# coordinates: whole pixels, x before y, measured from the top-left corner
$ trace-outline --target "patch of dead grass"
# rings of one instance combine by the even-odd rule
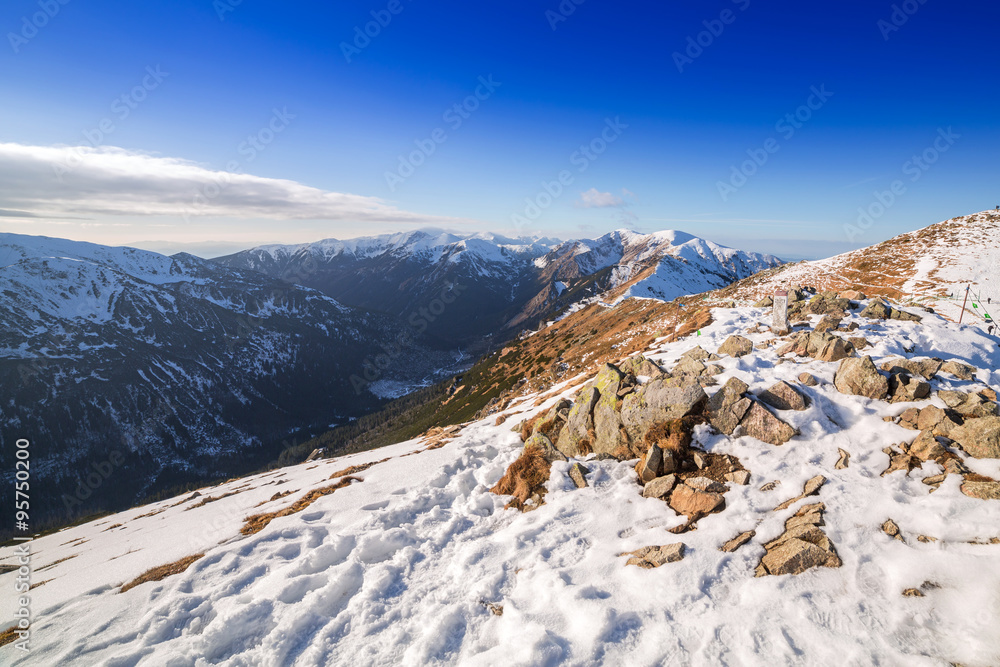
[[[184,572],[189,566],[204,556],[204,552],[196,555],[186,557],[173,563],[160,566],[150,569],[132,581],[125,584],[120,588],[119,593],[123,593],[135,587],[144,583],[161,581],[167,577]]]

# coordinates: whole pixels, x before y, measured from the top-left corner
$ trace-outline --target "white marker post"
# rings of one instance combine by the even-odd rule
[[[787,290],[777,290],[773,297],[772,322],[771,331],[778,335],[784,335],[790,333],[790,328],[788,324],[788,294]]]

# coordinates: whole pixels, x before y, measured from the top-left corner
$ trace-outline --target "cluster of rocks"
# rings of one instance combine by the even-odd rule
[[[708,403],[705,413],[712,426],[722,433],[729,435],[747,435],[774,445],[781,445],[797,434],[797,430],[779,418],[764,405],[765,402],[779,410],[804,410],[808,405],[807,399],[797,390],[784,382],[779,382],[755,397],[748,395],[748,385],[737,378],[730,378]]]
[[[814,503],[803,507],[785,522],[784,533],[776,539],[763,545],[766,551],[755,571],[757,577],[771,575],[798,574],[814,567],[839,567],[843,564],[832,543],[820,527],[825,525],[823,515],[826,506],[822,503]]]

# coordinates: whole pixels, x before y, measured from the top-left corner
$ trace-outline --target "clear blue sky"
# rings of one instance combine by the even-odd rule
[[[534,2],[384,0],[344,3],[202,0],[86,1],[8,0],[0,10],[0,145],[0,229],[116,243],[147,241],[258,243],[352,236],[424,226],[579,238],[626,226],[642,231],[676,228],[732,245],[789,256],[825,256],[947,218],[1000,205],[1000,11],[994,3],[912,1],[893,19],[893,2],[765,3],[760,0],[654,3],[553,0]],[[906,188],[861,234],[845,231],[896,179]],[[563,169],[569,172],[564,192],[532,218],[525,209]],[[435,148],[409,176],[388,184],[386,172],[398,173],[399,157],[417,150],[416,141]],[[719,193],[749,152],[768,158],[741,186]],[[616,139],[593,159],[574,153],[600,136]],[[374,16],[386,23],[368,43],[354,38]],[[245,174],[213,192],[211,181],[235,166]],[[906,163],[929,148],[936,161],[925,169]],[[478,91],[466,118],[448,110]],[[703,43],[680,68],[675,55],[689,49],[689,38]],[[776,124],[798,110],[805,122]],[[833,93],[826,101],[811,96],[813,87]],[[243,143],[255,134],[262,151]],[[627,125],[611,132],[607,119]],[[953,138],[934,142],[949,127]]]

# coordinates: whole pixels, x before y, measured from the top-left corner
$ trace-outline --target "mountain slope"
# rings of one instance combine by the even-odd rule
[[[686,521],[661,499],[644,497],[631,462],[585,459],[587,487],[578,489],[568,476],[573,461],[552,464],[544,505],[526,514],[504,507],[509,498],[488,492],[525,447],[509,425],[547,411],[576,390],[566,380],[546,396],[528,394],[504,409],[505,424],[492,417],[467,424],[449,439],[425,438],[358,455],[309,463],[203,489],[200,495],[162,501],[39,539],[32,546],[40,586],[32,591],[32,654],[24,658],[12,646],[0,647],[4,662],[21,665],[221,663],[303,665],[356,662],[373,665],[462,664],[888,664],[993,666],[1000,660],[1000,501],[974,499],[961,492],[961,475],[950,475],[936,489],[923,481],[942,472],[936,463],[883,475],[890,460],[883,449],[917,434],[883,419],[910,407],[945,406],[937,392],[1000,385],[1000,354],[987,336],[928,314],[921,323],[866,320],[856,308],[844,319],[872,344],[865,352],[875,358],[936,356],[971,363],[979,369],[968,382],[942,374],[931,381],[935,394],[915,403],[894,404],[839,392],[833,383],[838,363],[806,358],[781,361],[766,330],[767,308],[716,308],[698,337],[649,344],[646,356],[668,369],[697,344],[714,353],[731,334],[745,335],[757,346],[748,356],[719,358],[718,388],[730,378],[742,379],[755,394],[785,379],[811,400],[806,411],[779,411],[801,433],[779,448],[745,434],[724,435],[699,425],[693,444],[712,456],[736,456],[751,475],[749,484],[726,483],[725,508],[682,535],[668,533]],[[825,505],[823,530],[842,564],[788,575],[754,577],[768,544],[799,511],[817,502]],[[627,564],[630,550],[684,542],[684,559],[649,570]],[[118,592],[143,572],[200,555],[181,572]],[[961,462],[982,476],[1000,477],[1000,459],[973,459],[957,449]],[[793,500],[816,474],[827,479],[812,497]],[[719,550],[730,538],[754,530],[748,541],[731,553]],[[274,513],[259,532],[253,532],[246,517]],[[819,379],[815,387],[796,383],[803,370]],[[900,529],[897,541],[882,528],[888,518]],[[10,547],[0,550],[0,566],[17,558]],[[836,466],[840,449],[851,455],[847,467]],[[14,586],[12,572],[0,576],[0,586]]]
[[[350,309],[315,291],[273,280],[257,273],[236,271],[187,255],[168,257],[149,252],[36,237],[0,234],[0,375],[5,391],[0,400],[0,440],[6,450],[19,437],[43,444],[32,459],[32,485],[39,490],[33,505],[35,519],[90,508],[127,506],[143,495],[172,484],[251,469],[277,457],[280,442],[300,430],[319,430],[371,410],[378,401],[350,381],[364,372],[363,360],[382,354],[378,341],[412,340],[381,378],[405,380],[452,362],[446,355],[429,352],[412,332],[385,316]],[[80,481],[111,460],[131,473],[118,484],[90,490]]]
[[[1000,277],[995,268],[1000,262],[1000,212],[984,211],[979,213],[958,217],[898,236],[881,243],[823,260],[790,264],[771,272],[762,273],[723,290],[723,295],[742,300],[756,300],[779,288],[794,285],[813,285],[822,290],[857,289],[869,294],[878,294],[928,305],[954,321],[959,320],[967,284],[972,286],[964,322],[983,324],[986,312],[996,316],[987,300],[1000,299]]]

